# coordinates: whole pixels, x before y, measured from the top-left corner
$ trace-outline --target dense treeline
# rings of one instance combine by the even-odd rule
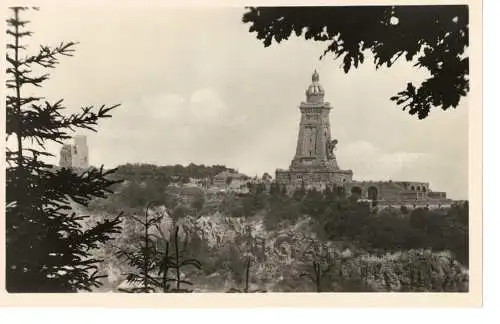
[[[250,194],[223,193],[217,196],[217,210],[224,215],[229,215],[235,218],[262,215],[267,231],[289,228],[307,215],[311,218],[312,231],[316,233],[321,244],[330,241],[343,242],[374,255],[384,255],[397,252],[414,253],[414,268],[403,270],[408,265],[403,261],[398,261],[398,271],[405,271],[406,275],[395,274],[401,285],[411,285],[401,290],[416,291],[423,289],[427,291],[455,291],[453,287],[442,288],[451,283],[427,283],[419,282],[428,278],[428,274],[413,277],[407,273],[423,271],[436,262],[433,257],[417,251],[429,249],[433,251],[451,251],[456,261],[468,265],[468,203],[454,205],[453,207],[439,210],[417,209],[411,211],[403,209],[386,209],[376,213],[368,205],[346,195],[341,188],[322,192],[311,190],[299,189],[292,195],[287,195],[283,187],[260,184],[250,185]],[[201,270],[204,275],[229,271],[239,290],[244,291],[249,289],[247,276],[254,270],[250,270],[263,256],[256,250],[251,249],[256,259],[249,265],[243,236],[226,248],[209,248],[205,240],[193,233],[190,239],[190,254],[196,257],[203,266]],[[310,265],[315,285],[321,276],[321,291],[369,291],[369,287],[360,279],[347,274],[335,274],[343,266],[332,264],[323,264],[319,272],[314,262]],[[186,215],[209,215],[206,209],[196,214],[193,203],[186,203],[185,197],[198,197],[201,208],[205,203],[205,199],[214,199],[198,188],[176,188],[183,203],[179,203],[172,211],[173,219],[179,219]],[[155,187],[147,180],[145,186],[128,187],[132,192],[144,199],[155,194]],[[295,284],[295,288],[282,288],[300,291],[307,280],[303,278],[290,278],[287,282]],[[350,271],[363,275],[362,261],[353,258]],[[166,196],[172,196],[174,187],[168,187]],[[124,205],[129,194],[120,196]],[[416,282],[404,283],[407,276]],[[380,281],[387,282],[392,280],[386,278]],[[392,291],[392,287],[386,287],[387,291]],[[377,272],[372,269],[372,274]]]
[[[53,155],[45,148],[53,144],[61,144],[72,137],[75,131],[83,129],[95,132],[99,121],[110,116],[119,105],[84,106],[76,113],[69,113],[62,98],[57,99],[34,96],[33,87],[41,88],[50,77],[49,71],[60,63],[60,58],[73,56],[77,42],[61,42],[55,46],[37,45],[34,53],[28,49],[30,44],[28,40],[34,33],[28,29],[29,21],[24,18],[28,7],[11,7],[7,21],[6,86],[6,184],[5,207],[6,247],[5,252],[6,288],[9,293],[25,293],[42,292],[46,293],[88,291],[101,286],[102,277],[97,270],[102,261],[90,252],[100,249],[121,231],[121,214],[117,213],[111,218],[83,226],[92,217],[72,210],[72,202],[85,207],[94,197],[105,198],[111,192],[110,188],[117,182],[107,178],[114,170],[103,171],[103,167],[79,172],[64,168],[58,169],[43,160]],[[8,146],[10,139],[13,144]]]
[[[110,213],[114,213],[118,211],[125,211],[135,213],[143,210],[146,205],[152,201],[159,205],[165,206],[169,208],[174,212],[176,216],[181,217],[188,215],[196,215],[200,214],[205,203],[205,197],[202,189],[195,187],[179,187],[169,186],[168,182],[156,179],[149,179],[140,181],[131,179],[125,182],[116,187],[114,193],[105,199],[94,199],[88,206],[89,210],[94,211],[105,211]]]
[[[446,209],[432,210],[422,208],[411,210],[395,208],[374,212],[368,204],[359,202],[354,198],[348,196],[341,188],[331,189],[322,192],[301,188],[289,196],[284,188],[273,184],[267,186],[262,183],[249,186],[251,191],[247,194],[224,193],[208,210],[207,199],[201,188],[180,188],[170,187],[161,180],[150,179],[141,182],[130,181],[108,199],[91,205],[101,208],[106,205],[109,212],[115,212],[120,208],[142,209],[148,201],[153,200],[174,210],[177,217],[188,215],[201,215],[217,211],[233,217],[250,217],[258,213],[264,213],[264,224],[268,230],[283,228],[294,223],[305,215],[310,216],[314,223],[314,230],[322,240],[350,241],[365,249],[375,252],[382,252],[424,248],[435,250],[450,250],[461,263],[468,264],[468,203],[458,204]]]
[[[258,210],[265,210],[265,226],[270,230],[292,223],[305,214],[310,216],[314,222],[317,234],[324,240],[345,241],[350,241],[357,244],[361,247],[376,252],[382,252],[424,248],[429,248],[433,250],[450,250],[461,263],[468,264],[468,203],[457,204],[447,209],[432,210],[425,208],[419,208],[410,211],[404,208],[398,209],[386,209],[376,213],[368,205],[348,196],[340,189],[322,191],[298,189],[292,196],[285,195],[283,188],[273,184],[268,192],[259,187],[246,196],[229,199],[222,204],[223,210],[235,217],[254,215]]]
[[[151,164],[127,164],[118,166],[115,172],[109,176],[110,179],[122,181],[111,186],[114,194],[105,200],[100,199],[96,199],[92,201],[89,207],[93,210],[106,210],[109,212],[126,209],[142,209],[148,202],[153,201],[174,208],[178,201],[187,200],[189,205],[195,209],[195,213],[201,212],[204,201],[204,196],[202,190],[198,188],[183,188],[181,189],[169,188],[169,192],[166,192],[168,186],[175,183],[188,183],[190,178],[200,180],[208,186],[214,176],[224,171],[236,172],[236,170],[222,165],[205,166],[192,163],[186,166],[178,165],[159,166]]]
[[[230,171],[235,172],[235,169],[229,168],[223,165],[218,165],[206,166],[202,164],[198,165],[192,163],[186,166],[178,164],[175,165],[159,166],[152,164],[127,164],[118,166],[115,175],[122,178],[127,179],[133,178],[136,179],[156,179],[167,183],[174,182],[188,182],[189,178],[198,179],[210,179],[221,172],[226,171]]]

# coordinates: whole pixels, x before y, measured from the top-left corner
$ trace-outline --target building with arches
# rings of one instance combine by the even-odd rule
[[[345,192],[349,195],[356,195],[360,200],[369,201],[373,206],[388,207],[404,206],[408,208],[417,207],[443,207],[451,205],[451,200],[446,198],[446,193],[432,191],[427,182],[397,181],[353,181],[353,170],[340,169],[334,152],[338,143],[337,139],[332,139],[329,118],[332,105],[324,100],[325,92],[319,81],[319,74],[315,70],[312,76],[312,82],[306,91],[306,101],[301,103],[299,107],[301,115],[295,154],[287,170],[277,169],[275,178],[277,183],[288,188],[289,193],[299,188],[323,190],[329,187],[343,187]]]

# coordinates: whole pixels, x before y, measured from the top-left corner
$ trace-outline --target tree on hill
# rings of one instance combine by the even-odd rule
[[[322,192],[314,188],[307,190],[302,202],[302,212],[307,215],[314,217],[318,216],[323,212],[324,204],[324,197]]]
[[[156,287],[161,285],[160,281],[154,276],[153,272],[157,269],[158,259],[158,254],[155,238],[151,232],[156,224],[162,220],[162,216],[154,215],[150,217],[149,213],[150,209],[154,206],[155,202],[148,202],[145,211],[143,220],[131,215],[132,219],[140,225],[143,231],[139,237],[139,246],[128,247],[118,250],[117,257],[124,259],[133,270],[126,274],[126,281],[134,286],[130,288],[121,289],[122,292],[139,293],[147,293],[154,292]]]
[[[200,179],[209,179],[224,171],[228,171],[235,172],[235,170],[222,165],[204,166],[206,165],[197,165],[192,163],[187,166],[183,166],[179,164],[174,165],[160,166],[149,164],[131,164],[119,165],[116,173],[125,179],[130,180],[138,180],[157,179],[167,185],[172,181],[175,182],[189,182],[189,178]]]
[[[194,209],[195,213],[195,215],[199,215],[201,212],[205,203],[205,197],[203,193],[196,195],[191,203],[191,207]]]
[[[25,29],[29,22],[19,16],[29,8],[11,7],[12,14],[7,20],[8,43],[6,56],[7,66],[6,132],[8,141],[13,134],[16,140],[12,148],[7,147],[6,194],[6,287],[9,292],[74,292],[100,286],[97,264],[102,261],[92,257],[91,252],[112,238],[120,229],[120,217],[84,227],[82,222],[88,219],[88,215],[76,215],[71,208],[72,201],[85,206],[95,197],[106,197],[110,191],[109,187],[116,182],[106,178],[115,170],[91,169],[78,172],[66,168],[58,169],[41,159],[53,155],[46,151],[46,144],[53,142],[61,144],[65,140],[70,138],[75,129],[85,129],[95,131],[94,127],[100,119],[111,117],[109,112],[118,106],[85,107],[77,114],[63,115],[65,109],[62,99],[52,103],[41,97],[29,96],[30,87],[42,87],[44,81],[49,80],[49,74],[38,75],[32,71],[35,66],[50,70],[58,64],[60,56],[72,56],[76,42],[61,43],[55,47],[41,46],[38,53],[33,55],[27,53],[27,44],[23,41],[33,33]]]
[[[196,259],[188,257],[190,239],[189,241],[188,233],[184,230],[184,242],[180,244],[179,226],[174,215],[174,211],[167,208],[168,213],[158,213],[152,212],[153,207],[158,207],[158,202],[150,201],[145,207],[144,217],[140,218],[135,216],[130,216],[140,227],[142,232],[139,236],[139,240],[138,244],[122,247],[118,247],[117,256],[127,262],[131,269],[126,275],[126,281],[133,287],[118,289],[122,292],[135,293],[150,293],[160,290],[165,293],[172,292],[191,292],[191,289],[180,288],[187,285],[192,287],[193,283],[186,278],[182,278],[182,270],[188,266],[193,267],[198,270],[201,269],[201,263]],[[168,234],[161,224],[164,221],[166,216],[172,217],[174,221]]]
[[[187,233],[183,233],[185,237],[182,246],[180,243],[179,230],[179,226],[175,225],[173,229],[173,236],[168,237],[157,225],[157,227],[162,237],[158,240],[164,251],[160,256],[159,254],[158,273],[161,277],[160,284],[163,292],[168,292],[183,293],[192,292],[192,289],[186,287],[192,286],[194,284],[186,278],[182,278],[181,274],[183,273],[182,269],[189,267],[199,270],[202,268],[201,263],[196,259],[187,257],[187,248],[190,241]],[[174,274],[174,278],[170,278],[171,269]],[[171,287],[171,283],[175,283],[175,287]],[[171,247],[173,251],[169,251]]]
[[[295,189],[292,196],[294,200],[300,201],[303,199],[306,193],[306,191],[305,187],[304,182],[302,182],[300,187]]]
[[[370,50],[374,56],[374,63],[377,69],[384,66],[390,67],[401,58],[411,61],[417,60],[414,66],[427,69],[431,76],[418,86],[408,82],[407,88],[391,98],[398,106],[421,119],[427,118],[432,107],[439,107],[444,110],[457,107],[460,101],[469,91],[469,60],[465,52],[469,44],[468,28],[469,22],[467,5],[434,5],[430,6],[393,6],[269,7],[251,7],[243,14],[242,22],[251,24],[249,31],[256,33],[257,39],[262,40],[266,48],[274,42],[279,43],[290,38],[293,32],[297,37],[302,35],[308,40],[326,42],[327,46],[320,58],[324,58],[326,54],[333,53],[335,59],[341,58],[344,71],[348,73],[352,67],[356,68],[365,61],[365,53]]]

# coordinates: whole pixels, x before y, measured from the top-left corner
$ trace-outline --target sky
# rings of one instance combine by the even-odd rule
[[[340,168],[353,170],[355,180],[428,181],[433,191],[445,191],[453,199],[468,199],[468,106],[466,97],[458,108],[447,111],[433,110],[428,118],[421,120],[399,109],[389,98],[406,87],[407,82],[421,82],[428,74],[412,66],[412,62],[400,61],[390,68],[376,70],[366,53],[365,64],[347,74],[343,72],[340,62],[331,56],[319,59],[327,44],[293,37],[287,42],[267,48],[248,31],[250,25],[240,22],[244,8],[105,8],[93,7],[63,8],[47,7],[29,16],[34,34],[28,44],[28,50],[36,50],[39,44],[55,45],[62,41],[79,41],[74,57],[62,59],[43,88],[34,90],[53,102],[63,97],[69,114],[86,105],[120,104],[112,118],[100,121],[97,133],[78,131],[88,137],[90,164],[97,166],[113,167],[124,163],[183,164],[224,164],[251,176],[268,172],[273,175],[276,168],[288,168],[295,151],[300,113],[298,108],[316,68],[326,93],[325,98],[333,107],[330,117],[333,138],[338,138],[336,155]],[[49,150],[56,155],[51,162],[58,164],[60,144],[48,145]]]

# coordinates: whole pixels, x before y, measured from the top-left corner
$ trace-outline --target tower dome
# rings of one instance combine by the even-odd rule
[[[306,91],[306,94],[307,102],[317,103],[318,102],[323,102],[324,96],[324,91],[323,87],[319,84],[319,75],[316,70],[315,70],[312,76],[312,82],[311,84]]]

